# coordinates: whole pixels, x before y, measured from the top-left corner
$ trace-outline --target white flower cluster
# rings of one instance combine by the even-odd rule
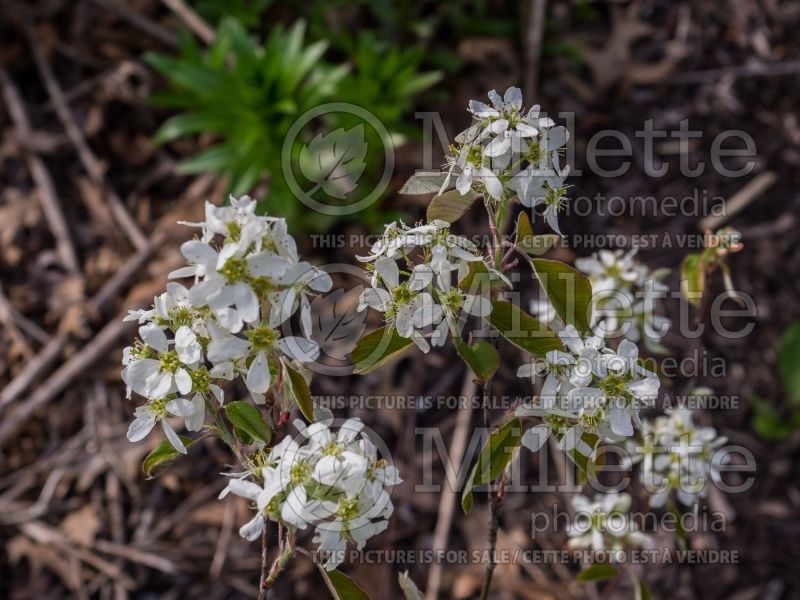
[[[389,493],[390,488],[401,482],[397,468],[378,457],[376,447],[362,431],[363,425],[359,419],[347,419],[336,432],[332,431],[328,422],[318,421],[306,427],[299,421],[294,422],[302,434],[301,443],[287,436],[267,453],[256,456],[251,471],[231,480],[219,497],[224,497],[230,492],[255,502],[258,513],[240,529],[240,535],[251,541],[257,539],[262,533],[266,518],[302,530],[311,524],[315,531],[314,541],[327,559],[324,565],[327,570],[335,569],[342,560],[349,540],[362,549],[369,538],[382,532],[387,526],[393,507]],[[248,480],[248,476],[256,477],[258,483]]]
[[[718,435],[714,427],[697,427],[693,422],[691,411],[685,408],[673,408],[666,411],[666,415],[645,423],[643,434],[644,444],[640,447],[629,443],[630,455],[642,460],[641,479],[644,486],[650,493],[649,503],[652,508],[663,507],[672,494],[685,506],[693,506],[698,499],[705,496],[708,479],[719,483],[719,467],[722,461],[714,460],[715,451],[727,442],[727,438]]]
[[[332,282],[327,274],[298,258],[295,242],[288,233],[285,220],[255,215],[256,201],[246,197],[231,199],[231,206],[219,207],[207,203],[205,222],[188,224],[201,228],[201,238],[185,242],[180,248],[189,265],[170,274],[171,279],[193,277],[194,285],[189,289],[175,282],[168,283],[166,292],[155,298],[154,307],[149,310],[131,311],[126,319],[140,322],[139,339],[124,350],[122,376],[130,396],[132,391],[148,400],[137,408],[127,436],[132,441],[142,440],[160,420],[168,439],[179,452],[186,453],[184,443],[167,422],[168,415],[183,417],[188,431],[197,431],[203,427],[207,402],[224,402],[223,385],[241,376],[254,401],[262,404],[283,363],[296,364],[314,361],[320,352],[317,344],[311,340],[310,293],[330,290]],[[278,328],[299,311],[300,336],[282,337]]]
[[[564,196],[569,168],[560,166],[560,155],[568,140],[568,131],[564,126],[556,126],[552,119],[540,115],[540,108],[537,104],[527,111],[523,108],[522,92],[518,87],[508,88],[502,98],[494,89],[489,94],[491,105],[474,100],[470,101],[468,109],[475,122],[456,137],[457,146],[452,146],[447,176],[439,192],[442,193],[454,184],[460,194],[465,195],[471,191],[483,193],[498,202],[517,197],[524,206],[533,208],[540,205],[544,206],[544,217],[549,226],[558,233],[558,212],[566,200]]]
[[[576,513],[571,524],[567,527],[568,547],[576,549],[591,549],[596,552],[605,551],[617,551],[632,547],[646,547],[650,542],[650,536],[640,531],[630,517],[631,497],[625,493],[610,493],[595,496],[592,502],[587,496],[578,495],[572,499],[572,505]]]
[[[650,351],[665,352],[659,341],[665,336],[671,325],[670,318],[655,313],[656,299],[664,297],[669,288],[660,281],[669,273],[664,268],[651,273],[648,267],[635,259],[637,249],[626,252],[602,250],[586,258],[580,258],[575,261],[576,268],[588,275],[592,284],[595,322],[600,331],[608,332],[607,337],[621,332],[627,339],[635,343],[643,341]]]
[[[411,228],[401,223],[387,224],[383,237],[372,246],[370,255],[357,257],[360,261],[369,263],[372,271],[371,287],[364,290],[359,299],[358,311],[362,311],[368,307],[383,313],[387,324],[395,328],[401,337],[412,339],[423,352],[428,352],[431,346],[443,346],[449,332],[456,334],[463,313],[485,318],[492,311],[489,298],[472,288],[465,290],[458,286],[470,273],[470,264],[484,260],[476,246],[465,238],[450,234],[449,223],[439,220]]]
[[[659,343],[671,327],[670,318],[655,313],[657,300],[664,297],[669,288],[660,281],[668,274],[668,270],[650,271],[647,266],[635,259],[636,249],[625,253],[621,250],[602,250],[586,258],[580,258],[575,261],[576,268],[588,276],[592,285],[593,319],[593,331],[605,338],[621,336],[635,343],[643,342],[649,351],[656,353],[666,353],[666,349]],[[531,301],[530,311],[541,321],[556,329],[564,326],[554,308],[545,297]]]
[[[558,333],[567,351],[553,350],[548,352],[545,359],[521,366],[517,376],[534,378],[539,375],[546,375],[537,404],[524,404],[515,411],[517,416],[541,418],[543,422],[525,431],[521,443],[533,451],[538,451],[551,434],[555,435],[564,450],[574,450],[586,457],[591,455],[594,447],[587,443],[584,434],[596,436],[598,441],[619,441],[634,435],[634,426],[642,428],[639,409],[652,405],[657,396],[660,382],[656,375],[638,365],[638,348],[632,343],[623,339],[616,352],[606,347],[600,337],[583,338],[571,324]]]

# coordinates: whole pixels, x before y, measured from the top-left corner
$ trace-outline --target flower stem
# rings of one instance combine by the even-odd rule
[[[266,600],[267,594],[269,588],[266,584],[268,575],[268,536],[269,520],[265,518],[265,522],[261,537],[261,560],[260,579],[258,600]]]
[[[500,497],[490,484],[487,494],[490,510],[490,514],[488,528],[488,559],[485,576],[480,597],[483,600],[487,599],[495,568],[495,553],[501,504]],[[492,377],[482,387],[482,392],[483,424],[486,431],[489,432],[491,427],[490,402],[492,386]],[[496,339],[495,346],[499,345]]]
[[[295,531],[292,527],[287,527],[286,539],[281,553],[276,558],[271,567],[266,579],[262,581],[261,589],[265,592],[271,588],[277,578],[284,569],[289,560],[294,556],[295,550],[294,541],[295,543]],[[262,600],[260,596],[258,600]]]
[[[488,492],[488,498],[490,509],[490,514],[488,528],[488,561],[480,598],[487,600],[492,581],[495,568],[495,553],[501,505],[500,495],[490,486]],[[505,219],[505,203],[499,203],[497,214],[493,211],[487,198],[485,204],[489,221],[489,226],[494,240],[494,244],[490,254],[494,257],[494,265],[497,270],[502,269],[504,260],[502,232]],[[482,394],[483,424],[488,435],[491,427],[491,406],[490,408],[493,378],[489,378],[482,386]],[[499,338],[495,338],[494,343],[496,349],[499,345]]]

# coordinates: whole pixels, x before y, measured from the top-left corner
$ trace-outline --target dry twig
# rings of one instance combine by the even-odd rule
[[[446,550],[456,503],[456,490],[449,485],[444,485],[439,503],[437,521],[434,533],[433,551],[437,552]],[[464,460],[472,412],[469,408],[464,407],[458,411],[454,434],[451,444],[451,454],[453,461],[451,465],[451,473],[446,474],[445,481],[456,481]],[[442,575],[442,564],[438,562],[433,562],[428,573],[425,600],[435,600],[438,596]],[[461,392],[462,398],[473,398],[477,390],[477,386],[473,380],[472,372],[467,368]]]
[[[27,26],[25,28],[33,58],[58,116],[69,139],[75,148],[79,158],[90,178],[99,186],[106,190],[106,194],[111,212],[115,219],[127,236],[133,247],[139,250],[146,249],[148,241],[123,204],[119,196],[105,179],[104,170],[101,164],[89,146],[82,132],[75,122],[68,106],[62,90],[34,35]]]
[[[526,64],[524,97],[532,99],[536,98],[538,90],[538,78],[544,32],[544,25],[546,14],[546,0],[531,0],[529,20],[524,42],[526,50],[525,63]]]
[[[77,253],[71,239],[68,226],[56,194],[52,178],[44,163],[31,146],[30,142],[33,132],[18,89],[4,69],[0,66],[0,84],[5,102],[15,127],[18,140],[25,151],[25,157],[31,176],[36,184],[39,193],[38,195],[43,212],[56,241],[56,251],[65,269],[71,274],[76,275],[80,274],[80,264]]]
[[[129,23],[154,38],[173,48],[177,48],[178,44],[175,36],[172,32],[158,24],[148,19],[141,14],[128,9],[123,3],[116,0],[91,0],[96,4],[115,14]]]
[[[197,13],[182,0],[162,0],[162,2],[180,18],[182,22],[204,42],[207,44],[213,42],[215,35],[214,31]]]
[[[749,182],[726,201],[725,205],[725,209],[721,215],[710,215],[704,218],[700,222],[700,226],[701,230],[709,229],[715,230],[728,221],[734,216],[743,210],[752,202],[761,196],[777,181],[778,177],[776,173],[772,171],[768,171],[758,175]]]

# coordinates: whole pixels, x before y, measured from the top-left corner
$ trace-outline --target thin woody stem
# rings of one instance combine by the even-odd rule
[[[488,197],[484,197],[484,204],[488,216],[489,228],[493,238],[493,242],[490,248],[490,256],[496,259],[496,254],[501,244],[501,237],[497,228],[496,219],[497,218],[491,206],[491,202]],[[497,263],[495,266],[500,267]]]
[[[277,578],[284,569],[289,560],[295,555],[295,529],[288,527],[282,550],[274,561],[266,578],[263,582],[261,588],[264,593],[271,588]]]
[[[266,585],[268,574],[268,536],[269,520],[265,518],[265,522],[261,537],[261,558],[260,579],[258,600],[266,600],[269,587]]]
[[[486,573],[481,592],[480,600],[487,600],[496,565],[494,553],[495,553],[499,523],[499,516],[502,503],[502,499],[499,491],[495,494],[490,487],[489,495],[490,497],[490,518],[488,535],[489,545],[489,554]],[[498,480],[502,479],[502,473]]]
[[[488,492],[488,500],[490,508],[490,514],[488,528],[488,561],[480,598],[487,600],[492,581],[495,568],[495,553],[501,505],[501,499],[490,484]],[[494,258],[496,269],[502,269],[505,261],[502,250],[504,246],[499,229],[503,224],[497,222],[502,218],[492,210],[488,199],[484,199],[489,221],[489,225],[494,241],[494,246],[491,254]],[[491,406],[490,408],[493,378],[489,378],[483,386],[482,391],[483,425],[488,434],[491,427]],[[494,345],[496,349],[499,344],[499,340],[495,338]],[[499,213],[503,212],[502,206]]]

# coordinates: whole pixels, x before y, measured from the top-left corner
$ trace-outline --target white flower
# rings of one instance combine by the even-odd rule
[[[339,499],[337,503],[329,502],[327,508],[335,518],[331,521],[325,521],[316,526],[316,536],[311,540],[319,545],[318,551],[328,559],[322,564],[326,570],[333,570],[341,563],[349,540],[353,541],[358,549],[363,549],[368,539],[384,531],[388,525],[388,518],[393,510],[391,503],[385,490],[381,490],[381,495],[376,498],[371,492],[354,497],[346,497]],[[376,521],[380,517],[387,517]]]
[[[631,497],[625,493],[610,493],[603,495],[595,495],[593,501],[582,495],[575,496],[571,501],[575,512],[572,523],[567,527],[568,547],[575,549],[591,549],[596,552],[620,550],[631,547],[643,547],[649,543],[650,537],[637,529],[636,525],[630,518],[629,512],[631,504]]]
[[[519,377],[533,378],[546,375],[538,402],[521,405],[516,412],[517,417],[539,417],[543,422],[523,434],[522,444],[534,451],[538,451],[550,435],[555,435],[561,447],[566,451],[575,450],[584,457],[590,457],[593,450],[585,440],[585,434],[591,434],[600,440],[615,441],[634,435],[634,426],[642,428],[638,410],[652,404],[658,392],[659,382],[658,378],[638,365],[638,348],[625,339],[616,352],[604,347],[603,340],[596,336],[582,337],[571,324],[558,333],[565,346],[565,351],[553,350],[547,353],[545,359],[521,366],[517,373]]]
[[[167,421],[168,415],[183,417],[190,417],[195,411],[193,404],[184,398],[177,398],[169,401],[161,400],[151,400],[148,404],[137,407],[134,412],[135,418],[128,428],[127,437],[129,441],[136,442],[145,438],[155,426],[156,422],[160,421],[165,434],[172,446],[179,452],[183,454],[187,453],[185,446],[177,434]]]
[[[553,162],[552,169],[544,170],[537,169],[532,166],[513,176],[508,185],[517,195],[524,206],[534,208],[540,205],[545,205],[543,216],[546,222],[556,233],[561,234],[558,224],[558,214],[567,199],[564,195],[566,191],[565,180],[569,173],[569,165],[560,170],[557,160]]]
[[[580,258],[575,261],[576,268],[589,276],[593,292],[593,329],[606,337],[620,335],[635,343],[642,341],[652,353],[666,353],[660,341],[669,330],[671,323],[667,317],[656,314],[656,298],[664,297],[668,289],[660,280],[668,271],[660,270],[653,272],[635,259],[636,249],[627,252],[602,250],[586,258]]]
[[[198,349],[186,335],[182,335],[182,350],[170,350],[170,343],[164,332],[154,322],[139,328],[140,337],[145,345],[139,357],[134,357],[130,350],[127,354],[127,365],[121,375],[129,390],[128,395],[133,391],[147,398],[160,399],[176,391],[186,395],[192,391],[192,381],[189,366],[199,360]]]
[[[455,185],[456,189],[461,195],[465,195],[474,189],[479,192],[484,191],[492,198],[496,200],[502,200],[504,193],[503,185],[493,167],[499,166],[500,159],[494,160],[489,157],[484,157],[479,145],[475,144],[468,144],[458,150],[456,156],[448,157],[449,167],[445,179],[440,189],[440,195],[450,186],[453,173],[457,172],[457,176]],[[482,184],[482,189],[477,185]]]
[[[305,262],[301,262],[290,267],[284,274],[277,278],[276,283],[284,289],[278,292],[269,293],[268,297],[272,306],[269,315],[269,322],[271,327],[276,327],[284,322],[289,318],[300,308],[301,314],[301,324],[305,336],[310,338],[311,326],[310,305],[306,295],[309,290],[317,292],[328,292],[333,285],[329,274]]]
[[[229,206],[219,207],[207,203],[205,221],[188,224],[202,229],[202,237],[185,243],[180,247],[188,265],[171,273],[170,277],[193,277],[194,285],[189,289],[176,282],[168,282],[165,293],[155,296],[152,309],[131,312],[124,320],[140,322],[139,341],[124,349],[122,379],[126,382],[128,397],[134,392],[149,400],[148,404],[137,409],[131,436],[138,439],[151,429],[156,420],[161,420],[171,441],[178,447],[180,441],[164,420],[166,413],[184,415],[186,430],[199,431],[205,426],[206,406],[224,403],[224,385],[240,377],[256,403],[262,403],[273,382],[273,374],[295,361],[307,363],[317,359],[320,349],[311,338],[310,294],[331,290],[332,280],[326,272],[298,259],[296,244],[288,232],[285,220],[256,215],[256,201],[248,197],[232,198]],[[302,335],[281,337],[277,328],[298,312]]]
[[[195,270],[195,275],[203,279],[189,291],[189,301],[194,307],[208,306],[222,325],[234,333],[240,331],[244,323],[252,323],[260,318],[259,298],[253,287],[253,282],[262,280],[275,281],[285,274],[288,267],[288,260],[267,250],[255,253],[248,253],[252,240],[239,239],[239,241],[227,243],[218,252],[208,243],[197,240],[186,241],[181,247],[181,251]],[[186,276],[188,272],[180,270],[170,274],[171,277]]]
[[[399,258],[417,247],[428,244],[435,233],[450,226],[447,222],[435,220],[429,223],[411,228],[401,222],[393,222],[386,225],[384,233],[380,239],[372,245],[369,255],[355,257],[362,262],[371,262],[383,256],[390,258]]]
[[[502,98],[494,89],[488,93],[491,104],[473,100],[469,102],[468,109],[476,122],[456,137],[452,155],[447,157],[448,169],[439,193],[443,194],[454,182],[456,190],[463,196],[471,192],[483,193],[489,198],[498,202],[517,194],[525,205],[531,207],[545,203],[544,217],[548,224],[558,233],[557,214],[565,200],[563,196],[565,189],[564,180],[570,170],[559,168],[560,154],[568,139],[568,133],[565,127],[556,127],[552,119],[540,115],[540,106],[534,106],[526,113],[522,105],[522,94],[519,88],[513,87],[506,90]]]
[[[514,87],[510,87],[505,92],[502,98],[495,90],[491,90],[488,94],[489,98],[492,103],[491,107],[485,103],[480,101],[470,100],[467,110],[479,119],[489,119],[498,118],[520,112],[522,108],[522,104],[523,100],[520,88]]]
[[[492,310],[492,304],[488,297],[478,294],[474,294],[471,289],[463,290],[458,286],[452,286],[450,272],[445,268],[436,277],[443,317],[437,326],[432,337],[432,346],[443,346],[447,338],[448,331],[459,331],[460,321],[463,315],[470,315],[482,318],[488,317]]]
[[[363,433],[363,424],[357,419],[348,419],[335,432],[328,421],[316,422],[306,427],[299,421],[294,422],[303,437],[294,439],[286,437],[268,453],[264,460],[266,466],[250,473],[234,475],[219,497],[224,497],[230,492],[251,500],[257,511],[256,516],[240,529],[240,535],[250,540],[258,538],[263,530],[265,517],[298,529],[304,529],[311,525],[315,530],[314,541],[326,558],[325,569],[334,569],[342,560],[348,543],[353,541],[360,550],[369,538],[383,531],[393,510],[388,490],[401,482],[396,468],[379,458],[375,446]],[[246,478],[253,476],[260,481],[254,482]]]
[[[599,361],[602,366],[600,370],[604,375],[598,376],[593,384],[574,388],[568,394],[574,405],[580,412],[606,419],[614,436],[621,438],[630,437],[634,432],[633,425],[641,426],[639,411],[642,407],[652,405],[657,396],[660,385],[659,378],[638,365],[638,348],[627,340],[623,340],[616,353],[606,348]]]
[[[304,337],[294,336],[280,337],[280,331],[264,323],[249,327],[246,340],[230,333],[226,329],[212,326],[209,330],[208,358],[215,366],[212,373],[225,379],[232,379],[235,372],[243,374],[246,386],[257,403],[263,403],[264,395],[271,386],[272,380],[269,366],[271,359],[282,360],[282,356],[304,363],[311,363],[319,357],[320,349],[317,343]]]
[[[523,121],[512,123],[505,119],[500,119],[490,124],[484,132],[484,136],[488,133],[494,136],[491,140],[483,149],[484,155],[491,157],[498,157],[505,154],[510,151],[516,155],[523,153],[528,149],[528,145],[525,139],[537,136],[539,132],[536,128]]]
[[[601,250],[587,258],[579,258],[575,260],[576,268],[590,276],[594,287],[595,282],[601,290],[616,289],[621,284],[631,284],[637,282],[642,275],[642,266],[633,259],[638,249],[634,249],[626,253],[621,250]]]
[[[650,494],[650,506],[655,508],[664,506],[673,493],[679,502],[687,506],[693,506],[698,499],[705,496],[708,480],[719,482],[719,461],[714,460],[714,452],[727,442],[726,438],[718,435],[713,427],[697,427],[693,422],[691,410],[683,408],[666,410],[666,416],[658,417],[651,423],[645,423],[642,446],[629,446],[642,460],[641,478],[645,488]]]
[[[404,233],[408,230],[408,226],[401,222],[392,222],[385,225],[384,232],[380,239],[373,244],[370,249],[370,253],[366,255],[356,255],[357,260],[364,262],[371,262],[384,255],[390,258],[394,257],[398,252],[402,253],[408,249],[406,246],[406,240]]]
[[[401,337],[410,338],[426,353],[429,349],[429,345],[419,330],[430,325],[440,323],[442,316],[442,307],[435,303],[430,293],[423,291],[432,281],[434,274],[430,265],[424,264],[415,266],[407,281],[400,282],[400,271],[396,261],[387,257],[380,257],[375,262],[375,273],[373,279],[373,287],[365,289],[360,296],[358,310],[361,311],[369,307],[384,313],[387,323],[394,326]]]

